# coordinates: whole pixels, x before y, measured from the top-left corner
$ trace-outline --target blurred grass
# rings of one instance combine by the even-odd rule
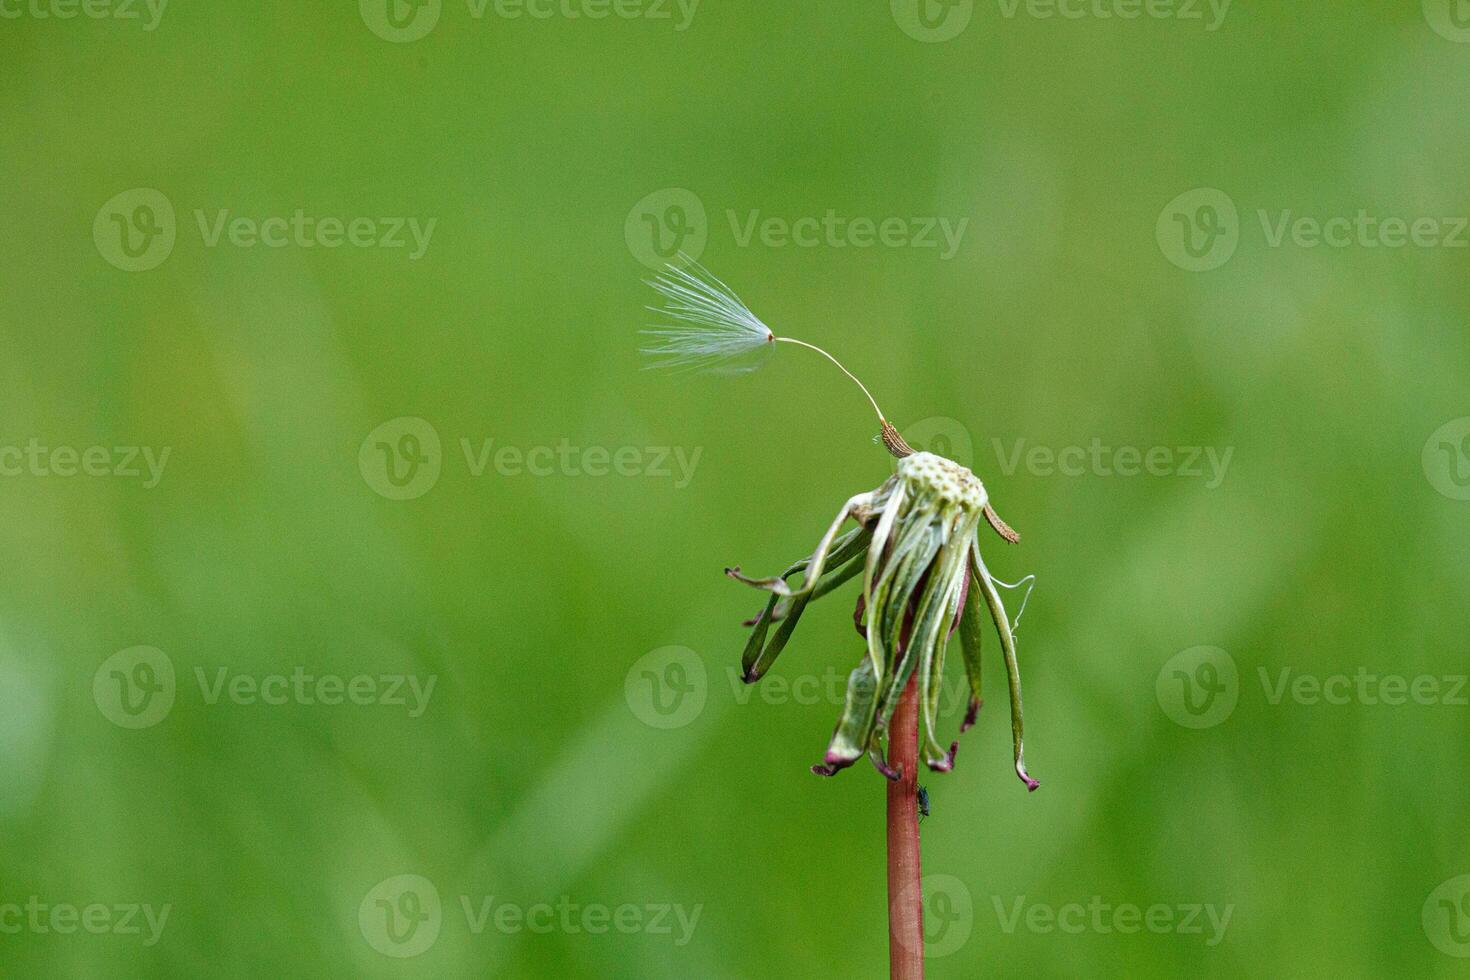
[[[899,422],[944,415],[973,436],[976,468],[1024,544],[988,550],[998,575],[1040,574],[1022,633],[1031,763],[1044,788],[1028,798],[1010,772],[1000,677],[952,776],[932,776],[925,866],[963,881],[975,903],[970,941],[930,966],[932,976],[1459,975],[1420,928],[1420,908],[1437,884],[1466,871],[1466,707],[1269,704],[1257,675],[1466,672],[1467,505],[1434,492],[1419,465],[1425,439],[1466,410],[1470,293],[1462,250],[1269,248],[1256,213],[1467,215],[1469,50],[1431,32],[1413,4],[1323,11],[1235,6],[1217,33],[1174,21],[1008,20],[980,5],[967,32],[941,45],[911,41],[884,7],[753,9],[707,3],[685,33],[657,21],[475,20],[452,4],[426,39],[391,45],[368,31],[352,6],[171,5],[154,33],[123,22],[24,18],[0,22],[0,198],[7,277],[0,293],[0,444],[172,446],[164,480],[0,478],[0,543],[10,559],[0,603],[0,901],[172,903],[162,940],[30,932],[0,935],[0,972],[8,976],[879,976],[885,956],[881,788],[871,771],[816,782],[808,773],[837,714],[830,705],[736,703],[728,680],[754,600],[718,575],[725,564],[772,570],[809,548],[840,502],[887,472],[857,393],[819,361],[782,356],[751,377],[675,379],[640,371],[634,332],[649,296],[622,229],[633,202],[667,186],[693,189],[709,213],[705,261],[772,322],[841,353]],[[191,212],[285,215],[436,216],[429,251],[203,248]],[[205,703],[193,670],[288,674],[297,664],[320,673],[437,675],[430,709]],[[726,214],[817,215],[968,217],[961,250],[738,247]],[[691,943],[648,934],[470,932],[458,896],[530,904],[566,895],[581,903],[704,905]],[[459,439],[517,446],[675,446],[702,451],[694,479],[469,475]],[[1227,481],[1003,473],[994,443],[1058,446],[1233,446]],[[1086,902],[1234,905],[1224,943],[1187,935],[1004,932],[993,904]],[[1195,186],[1221,187],[1241,209],[1241,246],[1222,269],[1191,275],[1164,259],[1153,229],[1166,202]],[[100,259],[89,230],[104,201],[135,186],[160,189],[179,212],[179,243],[157,270],[126,274]],[[434,881],[446,906],[439,940],[415,960],[381,957],[359,931],[357,907],[376,882],[406,872]],[[165,650],[181,678],[169,717],[139,732],[113,726],[92,701],[92,673],[113,652],[142,643]],[[1164,661],[1201,643],[1229,650],[1241,670],[1240,705],[1226,723],[1198,732],[1171,723],[1153,693]],[[384,500],[357,470],[358,445],[378,424],[401,415],[428,419],[444,442],[444,473],[419,500]],[[630,664],[670,643],[694,649],[708,669],[708,705],[688,727],[663,732],[640,723],[623,696]],[[843,599],[813,608],[776,674],[846,670],[857,651]]]

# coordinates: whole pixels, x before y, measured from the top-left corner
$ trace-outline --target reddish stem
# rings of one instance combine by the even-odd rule
[[[918,714],[916,676],[910,678],[895,709],[889,729],[888,765],[901,771],[901,779],[887,783],[887,833],[890,971],[891,980],[922,980],[924,975],[923,914],[917,792],[918,760]]]

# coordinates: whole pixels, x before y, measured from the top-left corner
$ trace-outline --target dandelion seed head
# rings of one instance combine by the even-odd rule
[[[647,308],[663,319],[640,332],[651,338],[640,352],[654,359],[650,366],[696,371],[753,371],[774,347],[775,333],[749,309],[731,289],[702,266],[686,257],[688,267],[669,266],[648,282],[665,300],[662,306]]]

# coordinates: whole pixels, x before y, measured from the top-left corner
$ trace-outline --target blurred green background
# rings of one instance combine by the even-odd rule
[[[0,547],[0,974],[16,977],[878,977],[886,970],[882,780],[865,764],[826,782],[810,775],[839,711],[825,685],[859,655],[848,591],[812,608],[766,686],[742,689],[734,670],[759,597],[720,576],[727,563],[769,575],[810,549],[841,502],[889,472],[862,397],[830,364],[793,348],[739,379],[642,372],[637,349],[650,264],[679,248],[697,255],[778,329],[838,352],[914,438],[974,466],[1022,545],[982,539],[998,576],[1040,576],[1020,633],[1034,795],[1011,773],[1003,676],[991,662],[987,704],[951,775],[926,775],[934,812],[923,826],[932,976],[1464,976],[1470,966],[1467,589],[1470,584],[1470,248],[1470,12],[1464,3],[1064,5],[912,2],[822,5],[643,2],[230,4],[0,0],[0,248]]]

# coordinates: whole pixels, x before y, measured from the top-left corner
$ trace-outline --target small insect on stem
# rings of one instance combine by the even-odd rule
[[[919,815],[921,822],[926,817],[930,815],[930,801],[928,791],[924,786],[920,785],[917,789],[917,806]]]

